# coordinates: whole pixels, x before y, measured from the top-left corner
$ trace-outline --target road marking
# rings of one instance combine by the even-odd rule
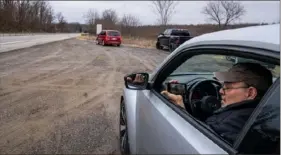
[[[11,44],[22,42],[28,42],[26,41],[12,41],[14,42],[10,42],[0,43],[0,45]]]

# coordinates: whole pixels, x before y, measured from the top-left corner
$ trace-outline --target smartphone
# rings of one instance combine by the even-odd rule
[[[186,102],[187,96],[187,85],[184,83],[167,83],[167,91],[173,94],[178,95],[182,95],[184,102]]]

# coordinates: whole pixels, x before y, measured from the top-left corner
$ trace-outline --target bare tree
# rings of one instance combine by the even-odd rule
[[[45,31],[48,32],[54,32],[54,27],[53,23],[55,19],[54,13],[54,9],[53,11],[52,7],[48,7],[45,13],[46,18],[45,19]]]
[[[28,10],[30,6],[30,5],[29,1],[25,0],[21,0],[23,1],[16,1],[15,3],[16,7],[15,14],[15,21],[16,27],[18,31],[22,31],[26,30],[27,26],[26,28],[26,23],[28,16],[26,9],[27,10]]]
[[[16,26],[15,22],[14,18],[15,20],[15,16],[16,6],[15,1],[7,0],[0,0],[2,1],[1,4],[2,10],[0,16],[1,16],[0,27],[3,30],[1,31],[5,31],[9,32],[14,31],[14,30]]]
[[[64,17],[61,12],[60,12],[56,14],[56,16],[58,23],[61,23],[65,21]]]
[[[238,19],[243,15],[244,15],[246,11],[245,11],[244,7],[240,2],[230,1],[221,1],[222,7],[224,8],[225,14],[225,18],[224,27],[225,27],[232,22]]]
[[[121,20],[121,23],[119,23],[123,26],[128,26],[135,27],[140,25],[140,21],[138,17],[137,19],[137,17],[130,14],[124,14]]]
[[[170,21],[172,16],[175,12],[175,7],[176,7],[178,3],[176,1],[170,0],[155,0],[157,1],[152,1],[152,5],[153,9],[158,16],[158,20],[157,18],[159,24],[162,25],[167,25],[169,21]]]
[[[93,9],[89,9],[88,11],[84,16],[86,24],[88,24],[88,31],[91,33],[95,33],[96,29],[95,31],[95,26],[97,23],[98,18],[99,20],[99,15],[97,11],[98,10]]]
[[[122,33],[128,34],[132,36],[133,35],[135,35],[134,31],[133,33],[134,28],[135,28],[141,24],[139,18],[137,18],[137,17],[130,14],[124,14],[120,22],[121,27],[122,31]]]
[[[206,15],[210,21],[215,21],[219,26],[221,28],[223,23],[223,28],[227,27],[230,23],[235,21],[236,20],[240,19],[240,17],[244,15],[246,11],[245,11],[244,7],[240,2],[230,1],[209,1],[206,6],[203,8],[202,13]]]
[[[64,17],[60,11],[58,14],[57,12],[56,18],[57,16],[58,23],[58,27],[60,30],[60,32],[64,32],[65,31],[66,21]]]
[[[50,32],[54,32],[54,15],[53,10],[49,2],[40,0],[41,1],[21,0],[17,0],[13,1],[9,0],[0,0],[0,31],[5,32],[37,32],[41,31]]]
[[[207,15],[209,20],[214,21],[218,23],[219,27],[221,27],[221,24],[224,19],[223,13],[224,15],[224,13],[221,7],[221,3],[218,1],[210,1],[212,2],[208,2],[207,6],[204,7],[202,11],[202,13],[206,15],[206,17]]]
[[[102,19],[105,23],[106,24],[109,26],[113,26],[117,24],[118,20],[118,16],[116,11],[112,9],[107,9],[103,11],[102,15]]]

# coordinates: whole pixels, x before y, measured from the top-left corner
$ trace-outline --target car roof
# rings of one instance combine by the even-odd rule
[[[274,25],[252,26],[244,28],[239,28],[235,29],[225,30],[209,33],[198,36],[191,39],[182,44],[181,47],[187,47],[192,45],[201,44],[214,44],[227,45],[248,46],[258,48],[264,48],[280,53],[280,24],[272,24]]]

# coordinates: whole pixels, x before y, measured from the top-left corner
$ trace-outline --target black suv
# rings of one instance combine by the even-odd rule
[[[164,32],[159,34],[157,38],[156,48],[159,49],[161,49],[168,48],[171,53],[174,49],[175,49],[180,45],[186,41],[192,38],[190,35],[189,31],[186,29],[166,29]]]

